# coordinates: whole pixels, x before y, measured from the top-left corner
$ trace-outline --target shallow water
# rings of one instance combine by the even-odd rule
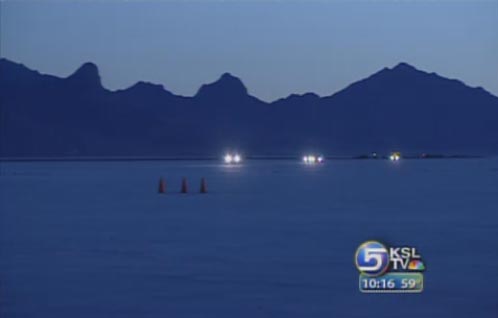
[[[238,167],[230,167],[210,161],[50,162],[0,163],[0,317],[77,317],[328,317],[498,317],[498,159],[470,159],[465,160],[404,160],[400,162],[347,160],[328,161],[322,166],[307,166],[289,161],[252,161]],[[425,288],[423,294],[361,294],[358,290],[358,273],[352,260],[358,245],[368,239],[376,239],[395,245],[415,245],[426,263]],[[158,180],[161,175],[167,180],[168,195],[157,195]],[[188,177],[191,194],[178,194],[182,176]],[[200,177],[206,177],[209,194],[198,194]]]

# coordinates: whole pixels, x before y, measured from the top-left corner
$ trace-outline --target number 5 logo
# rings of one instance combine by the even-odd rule
[[[359,246],[356,252],[355,257],[355,263],[358,270],[363,273],[372,276],[379,276],[386,272],[389,266],[389,256],[387,248],[381,243],[377,241],[367,241]]]

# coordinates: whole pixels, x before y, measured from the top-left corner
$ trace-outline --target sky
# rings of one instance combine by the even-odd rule
[[[298,1],[231,0],[221,1],[61,1],[16,1],[2,0],[0,4],[0,56],[21,63],[40,72],[64,77],[69,75],[85,62],[90,61],[98,65],[104,87],[114,90],[126,88],[141,80],[160,84],[173,93],[189,96],[194,95],[202,84],[215,81],[223,72],[229,72],[242,79],[251,94],[263,100],[270,101],[296,93],[314,92],[322,96],[329,95],[385,67],[392,67],[403,61],[420,69],[461,80],[471,86],[481,86],[498,96],[498,0],[454,1],[447,0],[349,1],[342,0]]]

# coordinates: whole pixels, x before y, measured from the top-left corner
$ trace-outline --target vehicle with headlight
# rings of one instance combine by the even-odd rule
[[[392,161],[399,161],[401,159],[401,155],[400,152],[394,152],[390,155],[389,159]]]
[[[224,162],[227,164],[238,164],[242,162],[242,158],[240,154],[236,153],[226,153],[224,157]]]
[[[310,165],[323,163],[324,161],[324,156],[320,155],[310,154],[303,156],[303,163]]]

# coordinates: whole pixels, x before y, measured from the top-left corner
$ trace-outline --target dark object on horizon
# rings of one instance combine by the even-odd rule
[[[162,178],[160,178],[159,182],[159,186],[158,193],[162,194],[165,193],[166,193],[166,183],[164,179]]]
[[[365,154],[353,157],[353,159],[380,159],[383,157],[378,154],[377,152],[373,152],[369,154]]]
[[[204,194],[207,193],[207,185],[206,181],[204,177],[201,178],[200,193]]]
[[[420,158],[425,159],[442,159],[446,157],[447,156],[445,156],[441,154],[434,154],[422,153],[420,156]]]
[[[356,155],[372,148],[381,153],[389,153],[395,148],[407,153],[434,153],[472,155],[498,154],[498,98],[481,88],[472,88],[457,80],[451,80],[432,73],[422,72],[404,62],[392,68],[385,68],[367,78],[354,83],[333,95],[322,97],[312,93],[293,95],[268,103],[251,96],[241,80],[225,72],[215,83],[203,85],[193,97],[178,96],[166,90],[160,85],[140,82],[126,89],[111,91],[102,87],[97,65],[87,62],[70,76],[63,78],[42,74],[5,59],[0,59],[0,157],[117,157],[218,156],[226,148],[243,149],[245,153],[262,156],[291,155],[314,149],[333,155]]]
[[[179,191],[183,194],[189,193],[188,192],[188,187],[187,180],[184,176],[182,179],[181,190]]]

